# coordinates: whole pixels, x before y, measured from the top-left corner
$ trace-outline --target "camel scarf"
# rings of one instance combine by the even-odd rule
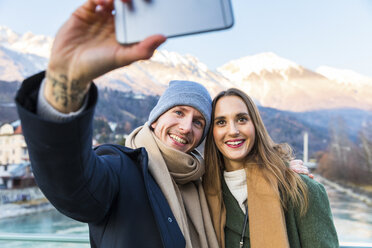
[[[289,248],[285,219],[283,209],[280,202],[278,188],[271,185],[264,177],[262,170],[257,169],[259,166],[251,166],[245,169],[247,178],[248,202],[249,229],[250,235],[250,247],[255,248],[269,248],[273,247],[280,248]],[[223,202],[221,181],[218,184],[220,190],[220,194],[206,195],[211,214],[214,227],[216,231],[218,241],[221,248],[225,248],[225,242],[224,229],[226,221],[226,211]],[[277,180],[271,175],[270,179],[277,184]]]
[[[185,238],[187,248],[199,248],[218,247],[218,244],[209,213],[207,203],[201,181],[201,177],[204,173],[204,164],[200,162],[203,159],[197,160],[201,154],[197,153],[190,155],[171,148],[165,145],[155,136],[146,123],[145,125],[134,130],[126,140],[126,146],[132,148],[144,147],[148,153],[149,159],[149,170],[162,191],[167,200],[181,230]]]

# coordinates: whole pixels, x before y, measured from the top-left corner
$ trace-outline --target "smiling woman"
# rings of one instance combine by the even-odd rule
[[[267,132],[256,106],[250,97],[240,90],[232,88],[217,95],[213,101],[212,118],[212,126],[207,136],[205,150],[206,173],[203,179],[203,183],[214,227],[221,247],[269,247],[285,248],[290,247],[339,247],[337,235],[334,225],[327,195],[323,186],[306,176],[299,176],[287,167],[292,156],[290,147],[285,144],[275,144]]]
[[[244,163],[249,159],[248,157],[255,141],[255,129],[248,111],[247,107],[241,99],[237,96],[225,96],[216,104],[213,134],[216,145],[219,151],[223,154],[226,171],[231,171],[244,168]]]

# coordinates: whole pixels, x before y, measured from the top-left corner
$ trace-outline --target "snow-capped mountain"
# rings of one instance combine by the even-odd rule
[[[46,68],[49,55],[53,39],[49,37],[27,33],[23,35],[19,35],[8,28],[0,25],[0,80],[9,81],[21,81],[25,78],[33,74]]]
[[[326,67],[321,67],[315,72],[284,58],[280,57],[273,53],[264,53],[245,57],[231,61],[213,71],[195,57],[190,55],[181,55],[177,53],[158,49],[150,60],[136,62],[129,66],[115,70],[95,80],[99,88],[108,88],[123,91],[131,91],[141,94],[161,94],[171,80],[191,80],[199,82],[206,86],[212,96],[224,89],[235,87],[242,89],[263,106],[285,110],[298,111],[337,108],[354,108],[372,110],[372,79],[347,70],[342,70]],[[20,35],[5,27],[0,27],[0,80],[7,81],[20,81],[30,75],[46,68],[53,39],[49,37],[30,34]]]
[[[104,87],[113,88],[119,90],[126,91],[130,90],[146,94],[160,94],[164,91],[171,80],[189,80],[199,82],[206,86],[210,93],[214,95],[222,90],[233,85],[224,77],[219,73],[214,72],[208,69],[206,65],[202,63],[196,58],[190,55],[183,56],[174,52],[169,52],[165,50],[160,50],[155,52],[154,56],[149,61],[140,61],[124,68],[118,69],[103,76],[95,81],[100,88]]]
[[[16,33],[10,29],[4,26],[0,26],[0,45],[9,49],[22,53],[33,54],[41,57],[48,58],[49,56],[53,41],[53,38],[47,36],[41,35],[35,35],[30,32],[20,35]]]
[[[316,72],[326,77],[331,80],[333,80],[341,84],[355,84],[368,85],[366,86],[372,87],[372,78],[367,77],[363,75],[357,73],[351,70],[344,69],[340,69],[327,66],[321,66],[316,69]]]
[[[347,74],[352,76],[345,77],[346,83],[341,84],[341,79],[345,73],[338,73],[334,70],[323,70],[323,73],[318,73],[307,69],[293,62],[278,56],[272,53],[263,53],[255,55],[241,58],[230,62],[218,68],[218,71],[227,78],[231,80],[236,87],[241,89],[257,100],[264,106],[268,106],[279,109],[295,111],[301,111],[331,108],[357,108],[361,109],[372,110],[372,79],[364,76],[357,77],[355,72],[353,75],[349,70]]]
[[[283,58],[279,57],[273,53],[269,52],[268,53],[256,54],[258,55],[244,57],[227,63],[219,68],[218,70],[222,72],[231,79],[240,80],[242,76],[245,77],[253,74],[260,75],[264,71],[267,73],[278,73],[285,78],[288,76],[284,73],[289,67],[297,71],[301,71],[303,68],[293,62]]]
[[[39,56],[27,53],[23,53],[0,46],[0,80],[12,82],[13,81],[21,81],[25,78],[37,72],[45,69],[47,65],[47,59]]]
[[[101,77],[95,81],[99,87],[103,88],[105,87],[122,91],[133,91],[137,93],[148,94],[160,94],[165,90],[170,80],[192,80],[201,82],[209,88],[212,95],[231,85],[228,80],[218,73],[210,71],[207,67],[196,58],[190,55],[183,56],[174,52],[169,52],[162,50],[155,53],[151,60],[147,61],[140,61],[124,68],[118,69]],[[49,57],[53,39],[45,36],[35,35],[28,33],[21,35],[17,34],[8,28],[0,26],[0,73],[0,80],[9,81],[20,81],[25,77],[46,68],[47,59],[42,60]]]

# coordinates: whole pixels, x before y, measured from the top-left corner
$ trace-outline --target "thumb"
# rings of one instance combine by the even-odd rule
[[[123,54],[122,58],[119,58],[119,66],[123,66],[134,62],[139,60],[150,59],[153,54],[156,48],[157,48],[163,43],[166,41],[166,37],[162,35],[153,35],[138,43],[129,46],[123,47],[122,48]]]

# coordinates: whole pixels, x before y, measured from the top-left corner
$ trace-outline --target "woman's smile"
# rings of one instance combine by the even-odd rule
[[[217,147],[224,157],[225,165],[227,171],[241,169],[246,161],[255,141],[255,128],[252,122],[246,105],[240,97],[236,96],[226,96],[221,98],[220,98],[216,104],[215,111],[215,116],[213,122],[213,136]]]
[[[244,144],[245,140],[243,139],[237,139],[233,140],[229,140],[224,143],[229,147],[234,148],[238,148],[242,146]]]

